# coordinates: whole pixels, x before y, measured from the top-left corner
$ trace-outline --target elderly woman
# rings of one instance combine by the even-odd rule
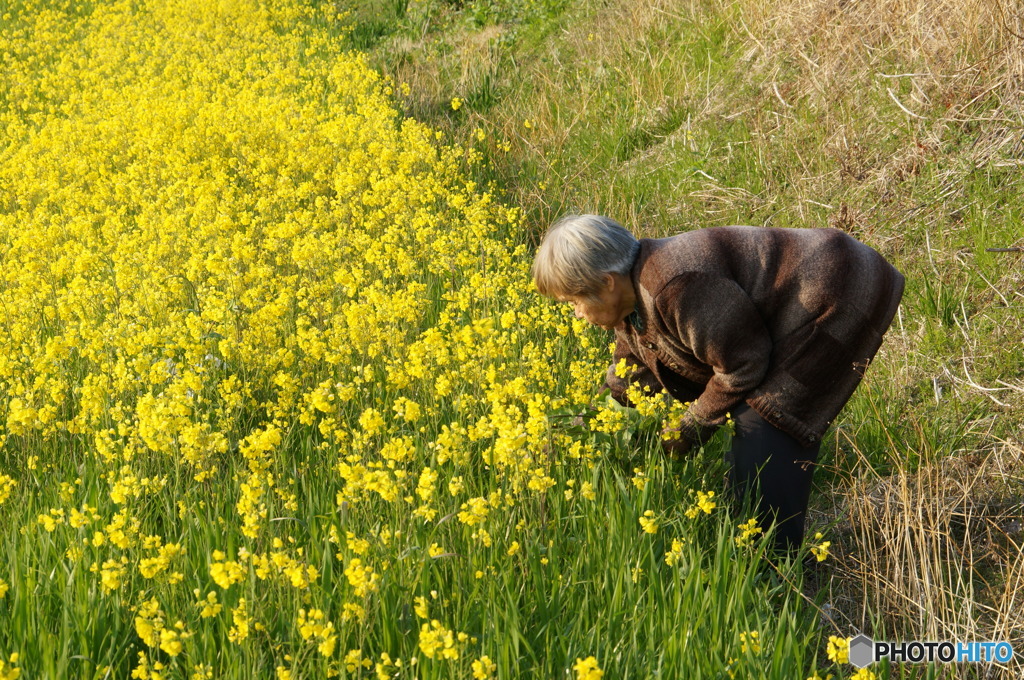
[[[731,414],[733,422],[731,485],[740,500],[753,490],[762,526],[776,522],[776,547],[793,550],[802,543],[805,516],[820,439],[861,380],[897,310],[904,287],[904,277],[874,250],[836,229],[791,229],[732,226],[701,229],[662,239],[639,239],[607,216],[567,216],[550,227],[536,255],[532,274],[541,294],[573,305],[576,316],[615,333],[615,353],[604,385],[619,402],[629,406],[626,390],[632,382],[691,404],[665,445],[670,454],[681,455],[702,442]],[[614,368],[624,358],[630,371],[621,379]]]

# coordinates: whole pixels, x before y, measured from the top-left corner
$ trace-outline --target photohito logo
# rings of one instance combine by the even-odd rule
[[[927,663],[931,662],[954,663],[1006,663],[1014,657],[1014,651],[1011,644],[1005,641],[972,642],[932,641],[918,641],[896,642],[874,641],[862,634],[851,639],[849,645],[849,662],[859,669],[887,658],[891,662]]]

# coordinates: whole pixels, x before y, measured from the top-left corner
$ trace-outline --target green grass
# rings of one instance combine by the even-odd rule
[[[382,576],[379,611],[388,615],[370,626],[340,627],[347,640],[405,658],[414,657],[419,623],[408,604],[416,594],[443,593],[429,602],[431,616],[455,622],[478,638],[478,647],[498,663],[504,677],[559,677],[578,658],[596,655],[607,675],[624,678],[677,677],[683,667],[701,677],[717,677],[726,668],[749,678],[793,677],[814,664],[816,614],[799,596],[799,565],[781,565],[779,573],[767,566],[761,544],[739,549],[733,542],[742,508],[730,514],[728,498],[708,516],[685,517],[693,488],[718,488],[724,439],[714,441],[700,459],[666,462],[651,434],[638,422],[628,429],[639,439],[595,441],[607,455],[585,473],[600,492],[591,500],[554,493],[512,510],[490,550],[471,538],[472,529],[450,518],[404,527],[398,558]],[[9,536],[3,547],[6,579],[19,591],[35,593],[34,597],[9,596],[0,602],[0,616],[40,635],[22,654],[22,668],[36,677],[127,677],[144,647],[124,612],[143,602],[155,586],[129,568],[122,593],[135,593],[138,602],[104,596],[88,566],[96,549],[84,543],[91,531],[64,526],[36,541],[19,541]],[[231,559],[244,541],[232,524],[222,524],[223,534],[208,531],[234,512],[234,489],[213,487],[199,499],[188,479],[170,479],[164,488],[147,493],[142,504],[132,503],[143,535],[158,534],[189,546],[189,556],[175,567],[204,578],[209,553],[222,548]],[[210,663],[225,677],[265,677],[278,665],[294,611],[308,604],[299,591],[250,577],[241,592],[220,590],[210,579],[200,592],[217,591],[226,608],[237,604],[239,596],[281,613],[259,619],[263,629],[250,644],[225,650],[222,637],[205,631],[190,643],[187,664]],[[304,502],[294,516],[274,518],[281,535],[309,548],[309,562],[322,570],[316,600],[333,621],[339,616],[331,597],[345,579],[330,555],[339,548],[327,542],[326,525],[340,518],[311,514],[308,509],[332,505],[330,486],[303,473],[302,457],[317,458],[298,443],[278,455],[296,458],[298,493]],[[65,466],[55,461],[35,471],[40,480],[94,480],[92,488],[78,489],[90,503],[102,505],[101,468],[90,461]],[[40,494],[21,507],[5,509],[8,526],[29,526],[58,499]],[[452,677],[457,668],[468,674],[468,659],[456,664],[421,659],[416,677]],[[171,600],[162,589],[161,606],[173,618],[194,619],[191,592]],[[579,477],[581,464],[565,460],[551,470],[559,489]],[[294,670],[315,676],[324,667],[309,651],[295,655]],[[382,528],[401,520],[390,503],[373,502]],[[761,651],[740,654],[740,633],[759,632]],[[660,524],[657,534],[643,533],[636,519],[652,508]],[[675,537],[685,540],[678,563],[670,566],[664,559]],[[528,547],[514,555],[503,554],[511,534]],[[449,552],[431,560],[425,549],[437,541]],[[82,545],[85,557],[64,556],[64,547]],[[230,477],[244,472],[237,464],[223,472]],[[636,470],[643,470],[646,484],[638,485]],[[512,526],[521,518],[526,528],[516,533]],[[180,516],[178,501],[191,510]],[[339,677],[363,677],[343,670]],[[207,521],[192,521],[196,512]]]

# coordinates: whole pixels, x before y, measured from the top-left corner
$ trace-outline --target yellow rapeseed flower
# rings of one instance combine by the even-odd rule
[[[761,643],[760,641],[759,632],[755,630],[756,631],[740,632],[741,650],[742,653],[746,653],[749,651],[753,654],[759,654],[761,650]]]
[[[697,492],[697,499],[696,503],[685,511],[686,516],[692,519],[696,517],[701,511],[709,515],[717,506],[716,502],[712,500],[716,493],[712,490],[710,491],[701,491]]]
[[[429,607],[428,600],[422,596],[417,596],[414,600],[414,613],[420,618],[429,619]]]
[[[445,627],[437,620],[433,620],[428,624],[424,623],[421,627],[419,638],[419,649],[429,658],[456,660],[460,657],[460,648],[464,634],[455,632]]]
[[[0,474],[0,505],[3,505],[9,498],[16,484],[15,480],[9,476]]]
[[[738,529],[742,532],[734,538],[737,547],[748,547],[752,545],[755,538],[763,532],[762,528],[759,525],[756,518],[751,518],[746,522],[738,525]]]
[[[17,668],[20,658],[19,653],[12,653],[6,662],[0,658],[0,680],[18,680],[21,675],[21,669]]]
[[[824,561],[829,555],[829,549],[831,545],[831,541],[822,541],[823,535],[819,531],[815,535],[814,540],[818,542],[811,545],[810,550],[819,562]]]
[[[577,658],[573,668],[576,672],[576,680],[600,680],[603,676],[604,672],[599,668],[597,660],[594,656],[590,656],[585,659]]]
[[[827,647],[827,655],[830,660],[838,664],[845,664],[849,662],[849,639],[835,636],[829,636]]]
[[[497,666],[487,655],[483,655],[478,659],[473,661],[471,665],[472,673],[474,680],[491,680],[497,671]]]

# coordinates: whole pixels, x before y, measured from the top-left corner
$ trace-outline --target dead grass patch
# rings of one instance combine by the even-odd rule
[[[836,560],[826,610],[831,621],[847,635],[862,632],[875,639],[901,640],[1008,641],[1018,650],[1024,648],[1024,449],[1019,442],[1002,442],[987,451],[942,459],[913,471],[902,469],[884,478],[869,473],[851,483],[836,506],[837,521]],[[1020,678],[1024,665],[1019,655],[1004,668],[982,664],[961,667],[954,677]]]

